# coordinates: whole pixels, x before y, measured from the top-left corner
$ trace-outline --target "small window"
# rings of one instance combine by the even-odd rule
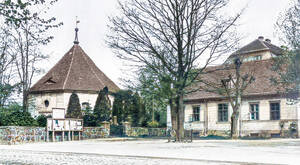
[[[200,121],[200,106],[194,106],[193,108],[192,121]]]
[[[227,122],[228,120],[228,104],[218,104],[218,121],[221,122]]]
[[[259,104],[255,103],[256,104],[250,104],[250,119],[253,120],[259,120]]]
[[[270,103],[270,120],[280,120],[280,103],[276,102],[274,103]]]
[[[46,100],[44,102],[45,107],[48,107],[49,106],[49,102],[50,101]]]

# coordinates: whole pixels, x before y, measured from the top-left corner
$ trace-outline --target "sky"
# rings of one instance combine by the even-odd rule
[[[44,48],[43,52],[49,55],[49,60],[42,65],[45,71],[45,73],[35,77],[33,84],[37,81],[59,61],[68,50],[72,47],[75,35],[74,29],[77,16],[80,21],[78,25],[79,29],[79,44],[87,54],[102,71],[112,80],[118,85],[121,86],[121,82],[120,78],[124,78],[124,62],[117,58],[105,43],[105,37],[108,31],[107,25],[109,22],[107,17],[115,15],[118,13],[117,6],[117,0],[60,0],[53,6],[49,10],[48,14],[57,18],[57,20],[63,22],[64,25],[57,29],[52,30],[51,33],[54,37],[51,43]],[[243,37],[240,44],[242,46],[254,40],[260,36],[271,39],[273,44],[280,46],[282,43],[277,38],[278,36],[274,35],[276,32],[274,28],[274,25],[280,13],[284,11],[289,5],[290,0],[231,0],[228,9],[228,13],[234,13],[246,8],[239,22],[238,33],[242,35]]]

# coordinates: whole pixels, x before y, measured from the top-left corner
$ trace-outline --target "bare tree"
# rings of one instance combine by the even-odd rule
[[[4,106],[7,102],[9,98],[12,94],[14,90],[17,85],[17,83],[12,81],[14,77],[15,76],[13,67],[13,63],[16,57],[10,54],[11,44],[11,38],[7,27],[2,27],[0,30],[0,79],[0,107]]]
[[[271,80],[277,85],[283,85],[289,95],[288,102],[292,104],[298,103],[300,100],[299,95],[300,97],[300,0],[291,0],[291,5],[287,10],[280,14],[277,21],[275,25],[277,29],[279,36],[281,40],[285,41],[286,46],[284,48],[283,55],[278,57],[274,58],[273,70],[279,73],[280,77],[273,77]]]
[[[227,17],[221,12],[228,4],[228,0],[129,0],[119,4],[121,15],[110,18],[111,24],[109,27],[111,31],[108,36],[107,43],[116,53],[121,59],[127,60],[138,66],[142,67],[146,65],[154,71],[159,76],[162,74],[169,74],[171,78],[174,92],[175,93],[172,100],[175,106],[172,110],[172,120],[175,120],[176,126],[175,128],[178,142],[184,140],[184,116],[183,101],[185,94],[189,91],[185,90],[195,81],[199,74],[221,54],[230,50],[234,44],[231,39],[234,33],[232,31],[238,18],[240,17],[240,13],[232,17]],[[167,73],[162,72],[166,69]]]
[[[37,0],[37,3],[31,3],[27,7],[27,12],[30,12],[29,17],[22,21],[17,24],[10,24],[11,28],[11,35],[13,39],[13,45],[12,52],[16,59],[14,62],[16,70],[20,84],[20,91],[22,92],[23,100],[23,110],[27,112],[28,104],[28,96],[33,77],[37,74],[41,72],[41,68],[37,64],[48,57],[41,52],[41,47],[47,45],[53,38],[53,36],[49,35],[48,32],[51,28],[56,28],[62,25],[62,23],[56,23],[56,19],[53,17],[45,19],[43,18],[42,14],[45,14],[49,8],[56,0],[52,1],[45,1],[41,2]],[[33,0],[29,0],[30,2]],[[40,9],[37,11],[35,10]]]
[[[279,34],[279,38],[284,41],[286,42],[284,43],[292,49],[300,49],[300,0],[292,0],[291,3],[291,5],[287,10],[280,14],[275,25],[276,28],[278,32],[277,34]]]
[[[244,67],[241,74],[241,69],[242,63],[239,57],[234,60],[234,64],[220,66],[216,68],[210,69],[207,70],[207,75],[204,76],[208,78],[201,80],[204,85],[200,85],[202,90],[218,94],[228,100],[231,106],[233,111],[231,117],[231,137],[235,139],[240,136],[240,128],[239,130],[240,125],[239,120],[241,109],[242,99],[244,92],[250,84],[255,81],[254,73],[256,69],[250,66],[254,62],[250,62],[251,64]]]

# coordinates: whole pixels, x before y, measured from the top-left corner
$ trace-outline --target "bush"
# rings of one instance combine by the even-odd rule
[[[38,126],[42,127],[46,127],[47,125],[47,117],[43,115],[41,115],[37,117],[36,120],[38,124]]]
[[[155,128],[159,127],[159,123],[156,121],[152,121],[150,122],[149,123],[148,121],[147,126],[151,128]]]
[[[122,125],[111,125],[110,128],[110,135],[113,136],[123,136],[124,134],[123,133],[123,129],[124,129]]]
[[[99,125],[100,125],[100,123],[104,121],[108,121],[110,120],[111,112],[111,106],[110,101],[108,95],[108,89],[106,86],[104,89],[99,92],[94,108],[93,114],[95,115],[96,119],[96,124]]]
[[[81,106],[80,103],[79,98],[77,94],[73,92],[70,97],[68,106],[67,111],[66,118],[80,118],[78,119],[82,118]]]
[[[95,127],[96,125],[96,119],[95,115],[91,114],[86,114],[85,116],[84,114],[83,120],[84,126],[87,127]]]
[[[37,126],[39,125],[37,121],[33,118],[29,112],[12,112],[12,113],[5,115],[5,116],[2,120],[1,124],[4,126]]]

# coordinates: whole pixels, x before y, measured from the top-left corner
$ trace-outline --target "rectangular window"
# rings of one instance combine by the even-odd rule
[[[261,55],[257,55],[259,56],[256,56],[256,60],[262,60],[262,56]]]
[[[270,120],[280,120],[280,103],[276,102],[272,102],[274,103],[270,103]]]
[[[192,121],[200,121],[200,106],[194,106],[193,108]]]
[[[250,119],[253,120],[259,120],[259,104],[255,103],[256,104],[250,104]]]
[[[228,104],[218,104],[218,121],[221,122],[227,122],[228,120]]]

